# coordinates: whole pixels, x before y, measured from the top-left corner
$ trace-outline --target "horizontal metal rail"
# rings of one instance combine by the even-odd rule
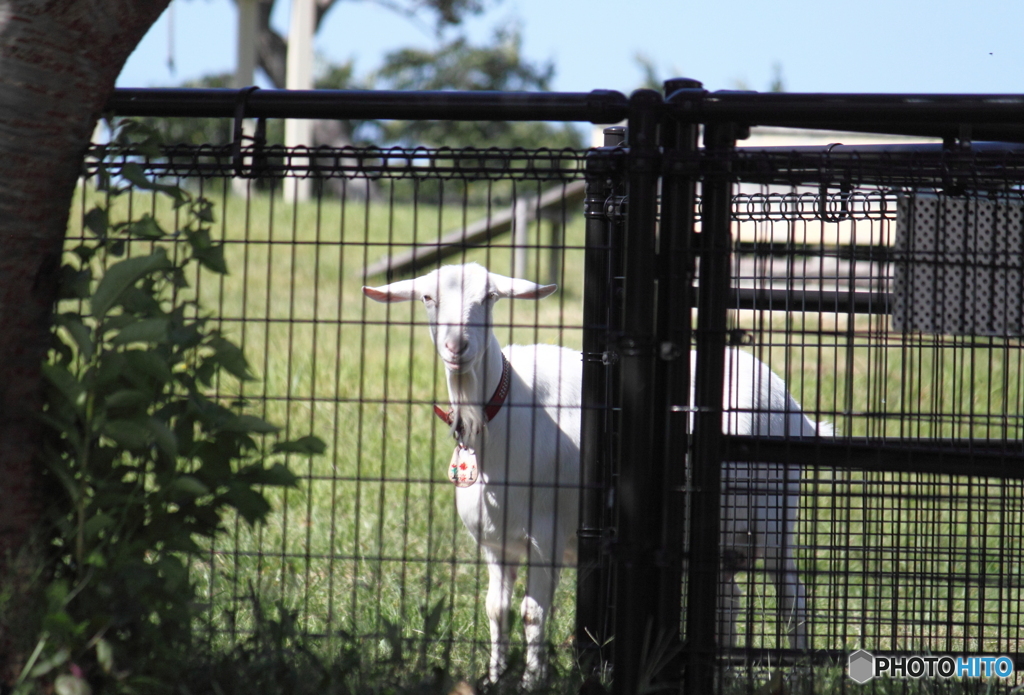
[[[875,438],[793,438],[733,435],[725,437],[725,461],[784,463],[797,465],[896,473],[912,472],[964,476],[977,478],[1024,479],[1024,441],[947,440],[905,439],[882,440]]]
[[[128,89],[116,89],[106,105],[106,110],[121,116],[180,117],[353,119],[543,121],[573,121],[597,123],[616,123],[626,118],[627,98],[618,91],[598,90],[582,93],[564,92],[424,91],[225,89]]]
[[[118,88],[107,103],[106,110],[122,116],[359,119],[488,120],[512,121],[531,120],[617,123],[626,118],[628,100],[622,93],[610,90],[583,92],[405,91],[367,90],[187,89],[181,88],[157,89]],[[765,93],[724,91],[683,90],[670,97],[665,106],[673,117],[685,122],[709,124],[722,123],[929,136],[965,140],[992,140],[1024,142],[1024,95]]]
[[[695,123],[736,123],[752,126],[766,126],[930,136],[948,138],[1024,141],[1024,95],[970,94],[882,94],[766,93],[731,91],[705,92],[698,90],[682,90],[668,98],[672,115],[681,121]]]
[[[749,288],[732,288],[728,294],[727,308],[731,309],[817,313],[866,314],[887,314],[891,312],[892,299],[888,293],[866,291],[775,289]],[[694,288],[694,307],[697,300],[697,289]]]

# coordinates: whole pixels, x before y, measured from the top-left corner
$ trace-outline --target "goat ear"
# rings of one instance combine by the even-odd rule
[[[489,281],[492,291],[496,292],[499,297],[523,299],[539,299],[549,296],[557,289],[557,284],[541,285],[526,280],[489,273]]]
[[[413,280],[404,280],[396,282],[377,288],[365,286],[362,288],[364,295],[376,301],[385,303],[405,301],[409,301],[419,297],[415,289]]]

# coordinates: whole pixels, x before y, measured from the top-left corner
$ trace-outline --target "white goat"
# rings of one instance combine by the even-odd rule
[[[721,646],[736,646],[736,624],[740,592],[735,579],[736,572],[751,569],[756,558],[761,557],[775,584],[780,618],[785,621],[793,649],[807,649],[805,602],[805,590],[798,577],[795,556],[795,533],[800,501],[800,469],[779,464],[724,462],[722,466],[722,508],[720,544],[722,563],[718,610],[718,638]],[[782,380],[765,364],[749,353],[729,347],[726,351],[725,384],[723,395],[723,431],[729,434],[802,437],[831,434],[831,427],[825,423],[815,424],[806,417]],[[696,355],[691,352],[691,373],[696,375]]]
[[[527,589],[521,606],[526,642],[525,687],[541,683],[545,673],[543,636],[561,566],[575,563],[578,508],[580,416],[582,359],[580,353],[552,345],[509,346],[503,351],[490,328],[492,306],[500,298],[541,299],[557,288],[494,274],[476,264],[443,267],[421,277],[376,288],[363,287],[365,295],[379,302],[423,300],[432,338],[446,369],[451,408],[448,419],[461,445],[473,452],[480,472],[469,485],[455,487],[459,517],[481,547],[488,565],[489,582],[486,606],[492,641],[489,676],[495,682],[505,669],[508,644],[508,613],[518,565],[527,561]],[[733,577],[760,556],[777,583],[781,614],[786,618],[793,648],[806,649],[804,589],[797,577],[794,555],[794,531],[799,505],[800,470],[784,471],[781,465],[727,463],[723,465],[722,534],[723,565],[718,634],[726,647],[735,644],[739,591]],[[730,348],[727,352],[724,431],[733,434],[814,436],[815,427],[788,393],[782,380],[752,355]],[[505,364],[509,364],[511,380],[506,400],[489,423],[485,409],[501,389]]]
[[[489,676],[495,682],[506,668],[509,607],[519,564],[527,562],[527,587],[521,607],[526,643],[524,685],[531,687],[543,681],[545,675],[544,624],[551,611],[561,566],[575,563],[578,510],[580,413],[582,361],[579,353],[553,345],[509,346],[503,352],[490,327],[492,305],[500,298],[541,299],[557,289],[491,273],[475,263],[462,266],[446,266],[418,278],[362,290],[369,298],[384,302],[422,300],[426,308],[432,339],[445,366],[452,413],[449,419],[460,443],[474,453],[480,470],[476,483],[456,488],[456,506],[463,522],[482,549],[490,573],[486,605],[492,643]],[[500,388],[506,363],[511,368],[510,383],[504,404],[488,424],[484,406]]]

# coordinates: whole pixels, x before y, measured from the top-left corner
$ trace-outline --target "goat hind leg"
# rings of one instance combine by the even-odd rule
[[[717,639],[719,648],[731,648],[737,646],[738,637],[737,620],[740,608],[740,592],[733,572],[724,571],[720,574],[717,613]]]
[[[806,650],[808,646],[805,589],[796,570],[795,561],[788,560],[783,563],[783,567],[772,571],[773,580],[776,586],[780,622],[784,624],[787,629],[790,641],[790,648],[798,650]]]

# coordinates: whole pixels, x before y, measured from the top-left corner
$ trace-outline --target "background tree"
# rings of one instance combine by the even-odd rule
[[[553,63],[538,65],[527,62],[522,54],[522,40],[518,28],[496,30],[491,46],[473,46],[463,36],[445,43],[436,50],[403,49],[389,53],[375,77],[375,85],[384,88],[402,90],[479,90],[510,91],[548,91],[555,71]],[[582,147],[582,133],[568,124],[554,125],[541,122],[416,121],[412,122],[394,122],[382,126],[382,140],[389,142],[400,142],[408,145],[547,148]]]
[[[553,63],[532,63],[522,54],[522,40],[518,28],[496,30],[489,45],[475,46],[462,36],[443,42],[436,50],[399,49],[387,54],[381,67],[365,78],[356,77],[352,61],[340,64],[324,63],[315,81],[317,89],[474,90],[520,91],[549,91],[555,71]],[[580,147],[584,144],[582,132],[568,124],[556,125],[538,122],[378,122],[345,120],[319,120],[314,122],[314,144],[338,147],[350,145],[404,145],[549,148]],[[223,145],[232,141],[232,124],[224,119],[188,118],[151,118],[144,121],[160,131],[168,143],[206,144]],[[182,87],[229,87],[233,76],[224,73],[185,82]],[[283,128],[279,119],[268,122],[268,143],[283,142]]]
[[[372,0],[376,4],[412,21],[421,22],[424,14],[433,16],[436,31],[440,32],[444,28],[459,25],[468,16],[478,14],[484,10],[486,0]],[[273,85],[279,88],[285,88],[287,40],[272,27],[271,20],[276,0],[259,0],[257,16],[257,65],[262,68]],[[321,22],[331,8],[341,0],[316,0],[315,29],[319,29]]]

